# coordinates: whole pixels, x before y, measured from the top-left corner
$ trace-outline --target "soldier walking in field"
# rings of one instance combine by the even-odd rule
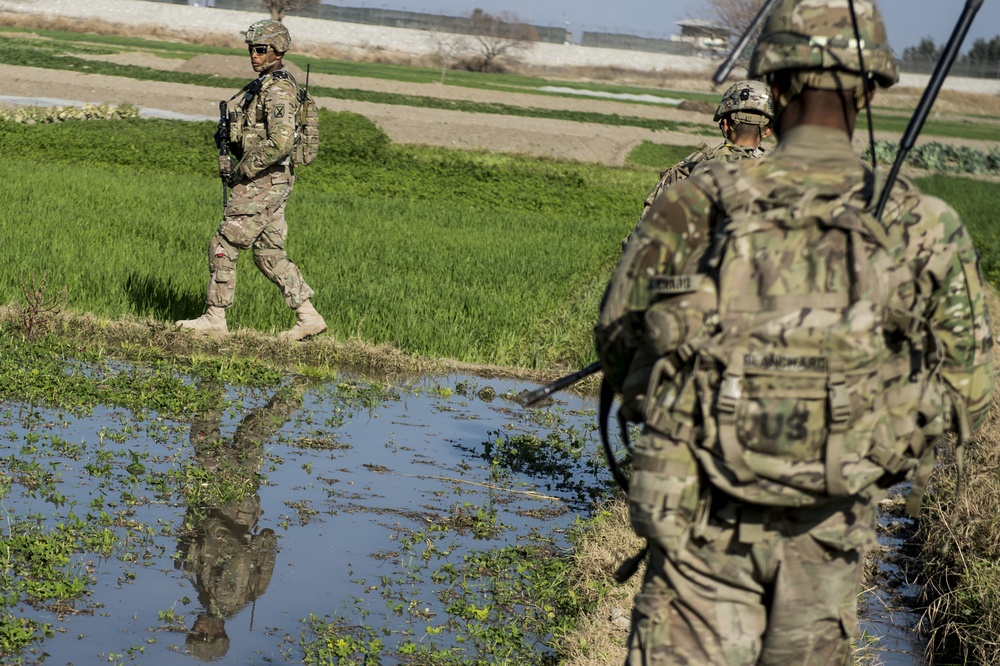
[[[245,36],[253,69],[259,76],[236,95],[242,95],[230,117],[230,150],[219,156],[219,172],[225,187],[232,188],[221,224],[209,243],[209,280],[205,314],[195,319],[175,322],[179,328],[205,334],[223,334],[227,332],[225,312],[234,302],[237,260],[240,250],[251,249],[257,268],[280,289],[287,304],[296,312],[297,322],[292,329],[281,334],[283,340],[297,341],[322,333],[328,326],[309,300],[315,294],[286,253],[287,224],[283,213],[295,179],[292,157],[296,130],[296,117],[300,104],[299,85],[283,65],[283,57],[291,43],[289,32],[281,22],[268,19],[250,25]],[[216,136],[222,146],[226,137]]]
[[[862,564],[875,539],[875,508],[889,486],[912,477],[911,514],[934,464],[935,443],[945,429],[958,433],[960,445],[985,418],[993,393],[992,340],[975,249],[955,210],[905,181],[896,181],[881,220],[872,212],[879,186],[850,146],[857,118],[876,92],[897,82],[897,73],[881,16],[872,0],[777,0],[753,52],[749,75],[764,78],[774,98],[777,148],[761,160],[712,164],[662,192],[631,239],[606,291],[594,337],[607,383],[623,398],[621,417],[643,424],[634,447],[628,493],[631,525],[648,543],[646,577],[634,603],[627,663],[632,666],[695,664],[730,666],[850,663],[851,640],[857,636],[857,602]]]

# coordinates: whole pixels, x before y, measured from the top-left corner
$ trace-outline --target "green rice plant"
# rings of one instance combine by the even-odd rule
[[[521,366],[578,365],[590,357],[590,328],[620,240],[634,222],[650,177],[643,171],[439,149],[393,146],[369,123],[350,113],[323,116],[344,136],[356,137],[346,150],[333,140],[319,162],[303,170],[287,212],[290,226],[289,252],[317,291],[316,302],[337,337],[391,345],[415,354]],[[12,259],[0,268],[0,298],[7,303],[15,295],[18,276],[46,272],[52,288],[69,287],[68,309],[116,319],[135,315],[168,322],[201,312],[208,275],[205,247],[221,216],[210,123],[128,120],[111,125],[84,122],[11,128],[0,122],[0,141],[28,154],[0,164],[0,172],[17,173],[19,187],[0,192],[0,221]],[[230,325],[274,333],[291,325],[294,315],[246,256],[241,262],[236,303],[231,310]]]

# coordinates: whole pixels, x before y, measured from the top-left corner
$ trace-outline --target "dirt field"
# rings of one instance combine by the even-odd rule
[[[710,136],[555,120],[495,115],[319,98],[317,102],[327,109],[357,112],[373,120],[396,142],[518,153],[615,165],[621,165],[630,151],[642,141],[689,146],[716,140]],[[212,119],[225,92],[214,87],[135,80],[93,74],[0,65],[8,97],[45,98],[94,103],[131,103],[141,107]],[[310,83],[326,87],[362,89],[445,99],[625,115],[697,123],[711,129],[711,111],[686,111],[675,108],[586,98],[569,98],[473,89],[447,85],[410,83],[367,78],[312,74]],[[100,57],[122,64],[248,79],[254,75],[246,57],[204,55],[183,62],[140,51]],[[1000,96],[944,91],[935,109],[935,114],[978,113],[989,123],[1000,114]],[[920,92],[912,88],[889,91],[879,97],[879,104],[887,108],[908,108],[915,104]],[[658,75],[659,85],[713,92],[711,84],[700,79],[682,78],[666,82]],[[898,140],[897,134],[877,133],[877,139]],[[859,148],[868,136],[858,136]],[[921,137],[921,141],[941,139],[934,137]]]

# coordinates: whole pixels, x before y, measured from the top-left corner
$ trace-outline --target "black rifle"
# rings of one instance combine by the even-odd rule
[[[893,185],[897,177],[905,158],[913,147],[927,117],[942,87],[945,79],[956,57],[976,14],[983,3],[983,0],[968,0],[948,42],[943,49],[942,54],[902,138],[897,155],[879,197],[875,214],[876,219],[880,219],[885,208]]]
[[[749,41],[758,30],[766,18],[773,8],[781,0],[767,0],[763,5],[727,58],[717,70],[712,79],[714,84],[718,85],[725,81],[731,72],[737,59],[741,56]]]
[[[520,404],[526,407],[530,407],[556,392],[564,389],[601,370],[601,365],[599,361],[596,361],[582,369],[564,376],[536,390],[519,395],[517,399]]]
[[[304,86],[300,89],[299,94],[299,100],[300,104],[305,102],[307,98],[308,92],[309,80],[311,64],[307,64],[306,77]]]
[[[217,130],[219,152],[220,156],[228,157],[229,153],[230,131],[231,131],[229,114],[227,101],[220,101],[219,105],[220,117],[218,131]],[[223,181],[222,188],[222,200],[223,208],[227,207],[228,199],[228,185]]]

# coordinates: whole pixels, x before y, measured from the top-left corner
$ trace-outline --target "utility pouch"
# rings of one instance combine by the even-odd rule
[[[647,427],[636,442],[633,454],[633,466],[628,495],[631,525],[636,534],[647,539],[670,555],[674,555],[686,544],[692,522],[697,514],[702,497],[702,488],[698,464],[687,443],[667,436]]]

